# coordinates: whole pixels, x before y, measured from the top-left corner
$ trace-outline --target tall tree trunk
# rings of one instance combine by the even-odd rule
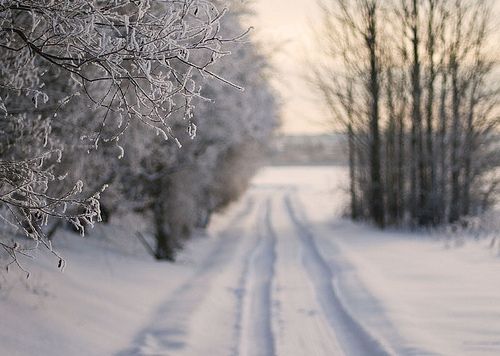
[[[351,210],[351,219],[356,220],[359,218],[360,214],[357,201],[358,200],[356,190],[357,177],[356,172],[356,150],[354,133],[353,126],[351,120],[349,120],[348,127],[348,138],[349,162],[350,188]]]
[[[438,195],[439,207],[437,216],[438,222],[442,223],[442,222],[446,221],[448,207],[447,203],[448,199],[448,189],[447,185],[448,181],[448,169],[447,160],[448,162],[447,139],[447,95],[448,75],[445,69],[443,69],[441,84],[439,122],[439,158],[440,162],[439,189]]]
[[[458,65],[456,55],[456,53],[452,53],[450,62],[452,81],[452,121],[451,144],[451,155],[450,159],[451,171],[451,196],[450,207],[449,222],[454,222],[458,220],[460,216],[460,192],[461,194],[460,185],[460,177],[461,165],[459,160],[460,130],[460,95],[461,97],[458,73]]]
[[[370,154],[370,185],[370,214],[374,222],[380,227],[385,227],[385,216],[381,170],[381,160],[380,149],[381,145],[379,123],[379,108],[380,96],[378,55],[377,51],[378,45],[377,21],[378,11],[378,2],[375,0],[368,3],[368,12],[367,16],[368,24],[366,42],[369,51],[370,73],[368,88],[370,99],[370,146],[369,150]]]
[[[420,221],[425,225],[432,224],[436,224],[436,206],[438,201],[436,194],[436,177],[435,168],[433,123],[434,119],[434,100],[436,73],[434,56],[435,54],[435,28],[434,24],[435,18],[435,14],[436,0],[428,0],[429,6],[427,44],[427,55],[429,64],[428,75],[426,109],[426,150],[425,155],[426,177],[426,184],[423,185],[423,189],[427,188],[423,193],[427,196],[425,205],[421,216],[423,221]]]
[[[419,6],[417,0],[412,0],[411,28],[411,37],[413,62],[412,65],[412,142],[412,162],[411,190],[412,218],[413,222],[421,223],[421,217],[422,211],[426,205],[426,200],[425,191],[427,190],[426,183],[422,134],[422,126],[421,99],[422,95],[421,80],[420,45],[419,30]]]
[[[160,194],[157,194],[159,198],[155,200],[153,210],[153,217],[155,228],[156,249],[155,253],[155,257],[159,260],[168,260],[173,261],[175,257],[174,245],[172,240],[172,236],[167,232],[166,227],[166,213],[164,200],[160,198]],[[164,189],[168,189],[168,187],[164,187],[161,183],[157,183],[159,188],[158,190]]]
[[[407,157],[406,152],[406,146],[405,144],[407,136],[405,126],[405,119],[407,103],[406,96],[404,93],[404,84],[401,88],[402,98],[402,102],[400,110],[398,116],[398,141],[397,145],[398,147],[397,180],[398,202],[398,219],[401,223],[405,216],[405,208],[408,204],[406,202],[407,198],[405,186],[406,178],[406,174],[405,169],[406,161],[405,157]]]
[[[387,85],[386,92],[388,116],[389,120],[386,132],[386,137],[385,144],[386,148],[385,153],[385,191],[387,199],[387,220],[389,224],[393,224],[398,221],[399,210],[398,205],[398,200],[397,169],[398,167],[396,163],[397,161],[396,153],[397,149],[396,142],[396,111],[395,107],[393,87],[395,83],[394,81],[392,69],[387,69]]]
[[[464,147],[464,173],[463,196],[463,207],[462,214],[466,216],[470,214],[471,202],[471,185],[473,177],[472,168],[472,157],[474,150],[474,120],[476,101],[476,95],[477,83],[473,83],[470,93],[466,132],[466,141]]]

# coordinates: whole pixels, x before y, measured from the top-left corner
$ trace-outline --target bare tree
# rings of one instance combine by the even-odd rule
[[[499,150],[491,141],[497,127],[498,93],[493,78],[497,62],[489,53],[486,44],[490,42],[491,5],[488,1],[450,0],[400,0],[393,2],[361,1],[322,3],[326,23],[324,37],[328,46],[326,66],[315,66],[314,82],[331,110],[332,117],[345,128],[349,144],[351,217],[362,216],[380,225],[409,223],[413,226],[426,226],[455,221],[473,212],[477,214],[484,206],[480,198],[495,182],[487,180],[497,161],[491,157]],[[377,22],[383,19],[389,24],[385,31],[378,27]]]
[[[350,162],[352,183],[350,188],[351,194],[351,206],[355,208],[351,214],[358,217],[360,209],[357,202],[355,178],[356,153],[361,161],[364,153],[354,147],[355,135],[357,140],[364,141],[367,145],[366,158],[369,163],[368,169],[369,183],[366,192],[369,197],[366,205],[371,216],[377,225],[384,226],[385,222],[385,209],[383,187],[381,156],[380,109],[381,94],[380,81],[382,68],[380,61],[381,53],[379,39],[380,2],[376,0],[361,0],[353,2],[338,0],[333,4],[323,3],[322,7],[327,15],[327,29],[335,33],[328,36],[329,41],[326,45],[332,55],[337,57],[324,67],[316,70],[313,81],[317,83],[317,87],[322,93],[331,111],[349,132]],[[344,65],[342,80],[334,80],[330,83],[327,82],[341,72],[334,68],[338,65],[338,59]],[[363,95],[363,103],[356,104],[354,91]],[[359,110],[354,110],[353,106],[359,106]]]

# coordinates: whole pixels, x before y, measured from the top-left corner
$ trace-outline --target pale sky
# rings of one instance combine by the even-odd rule
[[[323,122],[326,115],[320,108],[321,106],[314,97],[311,88],[304,77],[305,73],[306,59],[313,50],[315,41],[313,34],[313,23],[318,24],[320,20],[316,0],[250,0],[250,6],[255,10],[256,15],[248,20],[248,25],[254,27],[253,35],[263,46],[266,52],[272,53],[271,62],[275,69],[274,83],[282,98],[283,110],[282,116],[283,122],[282,131],[289,134],[297,134],[306,133],[310,134],[325,132],[326,128]]]

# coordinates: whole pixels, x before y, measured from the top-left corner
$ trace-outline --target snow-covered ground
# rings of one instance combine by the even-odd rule
[[[69,261],[64,274],[57,270],[57,261],[43,253],[27,267],[34,273],[29,280],[13,271],[0,275],[0,355],[229,355],[406,355],[451,355],[500,354],[500,284],[495,281],[500,272],[500,259],[487,246],[489,241],[468,241],[464,246],[451,248],[438,236],[396,232],[379,232],[367,226],[355,225],[343,219],[345,169],[338,167],[270,167],[262,170],[245,196],[213,221],[206,235],[197,237],[189,243],[176,264],[153,262],[126,227],[100,227],[84,240],[70,233],[56,237],[56,246]]]

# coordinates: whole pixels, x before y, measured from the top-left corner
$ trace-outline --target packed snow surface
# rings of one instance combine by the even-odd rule
[[[454,237],[420,233],[381,232],[367,226],[353,224],[344,219],[346,170],[341,167],[269,167],[261,170],[245,196],[213,220],[207,232],[190,241],[176,263],[157,263],[147,256],[127,225],[140,226],[140,222],[129,220],[96,229],[85,240],[67,232],[56,237],[54,244],[69,262],[63,274],[57,270],[57,261],[40,250],[36,259],[27,265],[33,275],[28,280],[15,271],[0,274],[0,355],[190,355],[264,356],[269,355],[500,355],[500,260],[488,246],[488,241],[469,241],[457,247]]]

